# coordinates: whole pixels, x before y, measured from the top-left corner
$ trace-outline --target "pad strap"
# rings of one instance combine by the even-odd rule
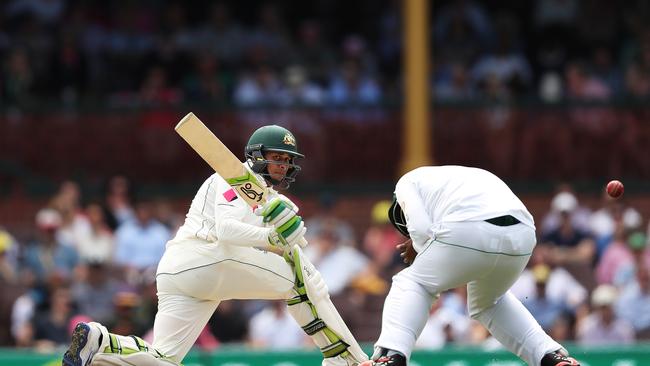
[[[311,322],[301,328],[305,331],[305,333],[311,336],[327,327],[325,323],[320,319],[316,318],[318,319],[315,319]]]
[[[328,346],[323,348],[321,348],[321,352],[325,358],[329,358],[334,357],[341,355],[342,355],[347,352],[349,345],[344,342],[341,340],[338,341]]]

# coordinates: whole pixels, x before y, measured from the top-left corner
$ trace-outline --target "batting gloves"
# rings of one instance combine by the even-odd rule
[[[262,216],[265,223],[273,225],[274,229],[270,233],[268,239],[271,245],[284,248],[296,245],[304,246],[305,242],[303,238],[306,231],[302,218],[297,213],[299,208],[283,195],[280,195],[271,199],[264,205],[256,209],[255,212],[258,216]]]

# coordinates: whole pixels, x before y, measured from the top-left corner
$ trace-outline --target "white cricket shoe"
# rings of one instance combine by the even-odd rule
[[[87,323],[79,322],[73,331],[71,344],[63,357],[62,366],[88,366],[94,356],[108,341],[108,332],[105,327],[98,323],[93,322]]]

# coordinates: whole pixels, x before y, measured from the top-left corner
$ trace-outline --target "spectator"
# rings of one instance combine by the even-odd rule
[[[227,2],[220,1],[211,5],[209,10],[209,18],[207,23],[201,26],[197,34],[197,39],[196,44],[206,46],[208,51],[214,55],[219,62],[223,62],[228,66],[236,66],[241,59],[244,48],[246,44],[244,31],[240,25],[231,17],[231,12]]]
[[[641,217],[638,211],[631,207],[627,207],[619,200],[611,198],[604,190],[601,194],[601,208],[593,212],[589,220],[589,229],[596,242],[600,244],[598,248],[600,254],[605,249],[606,245],[610,242],[615,231],[617,221],[620,221],[625,230],[633,230],[638,228],[641,224]]]
[[[634,329],[631,324],[625,320],[618,318],[614,312],[613,307],[618,296],[618,291],[613,285],[600,285],[594,291],[591,297],[591,301],[593,312],[579,323],[577,331],[578,342],[583,345],[590,346],[608,344],[630,344],[634,342],[635,338]]]
[[[0,347],[7,346],[12,344],[11,323],[11,309],[15,301],[24,291],[18,277],[17,254],[19,245],[11,235],[5,230],[0,227],[0,287],[3,291],[0,291]]]
[[[57,237],[57,230],[62,226],[62,219],[60,214],[56,210],[47,208],[39,210],[36,216],[36,225],[38,229],[38,239],[30,243],[25,249],[23,256],[23,264],[21,272],[21,276],[27,285],[40,287],[44,286],[50,281],[56,278],[70,279],[73,271],[78,262],[78,255],[75,249],[68,245],[64,245]]]
[[[291,106],[316,106],[324,104],[325,97],[324,92],[320,86],[308,80],[308,76],[304,68],[300,66],[291,66],[286,69],[285,82],[281,90],[280,100],[282,105]]]
[[[551,268],[543,264],[537,264],[532,269],[532,273],[535,280],[536,288],[536,296],[524,299],[522,303],[527,308],[543,329],[547,332],[551,329],[563,312],[567,310],[566,305],[562,302],[552,299],[547,298],[547,290],[546,286],[551,274]]]
[[[34,346],[41,351],[52,352],[54,348],[66,345],[69,341],[68,328],[73,317],[77,314],[73,304],[69,286],[65,284],[51,288],[48,302],[45,309],[36,312],[33,319],[33,335],[35,343]]]
[[[627,239],[627,244],[631,253],[631,257],[618,268],[614,275],[613,282],[616,286],[623,287],[634,282],[636,275],[640,268],[645,268],[650,269],[650,250],[648,250],[648,240],[646,236],[643,232],[637,231],[630,234]]]
[[[23,106],[33,102],[36,97],[36,77],[32,68],[29,55],[25,49],[17,48],[10,51],[3,64],[2,91],[4,102],[9,105],[18,106]]]
[[[170,232],[165,226],[153,218],[153,211],[152,203],[147,200],[141,200],[136,204],[135,211],[135,220],[129,221],[120,226],[116,232],[115,236],[116,242],[116,249],[114,258],[114,262],[118,265],[126,268],[127,275],[141,272],[149,267],[157,265],[164,251],[166,243],[170,238]]]
[[[574,341],[575,339],[574,331],[575,325],[575,317],[568,313],[563,313],[555,322],[552,327],[550,331],[549,335],[558,341]]]
[[[543,246],[548,246],[548,250],[549,260],[555,265],[564,267],[584,286],[589,289],[593,287],[593,276],[592,265],[594,261],[596,253],[596,248],[594,240],[585,232],[578,228],[571,220],[571,213],[568,209],[560,211],[560,224],[558,228],[548,233],[542,237],[541,242]]]
[[[170,84],[168,72],[164,67],[156,65],[149,68],[145,73],[145,77],[140,86],[137,100],[138,102],[147,106],[161,106],[178,104],[183,98],[182,91]],[[128,101],[127,102],[132,103],[134,100]]]
[[[429,318],[416,342],[415,347],[421,349],[437,350],[442,349],[447,345],[452,344],[464,343],[470,338],[470,332],[471,318],[465,314],[460,314],[449,308],[443,306],[444,300],[444,293],[442,300],[434,303],[431,309]]]
[[[104,217],[104,212],[102,208],[99,204],[93,203],[87,206],[85,211],[87,220],[90,226],[89,230],[79,237],[77,242],[79,255],[82,260],[87,260],[92,259],[104,262],[110,262],[115,250],[114,245],[114,237],[107,224]]]
[[[329,192],[325,192],[319,198],[318,207],[314,215],[307,219],[306,225],[309,229],[305,236],[308,241],[314,240],[324,230],[335,231],[338,238],[341,242],[341,245],[350,246],[355,246],[357,241],[355,235],[354,230],[351,224],[337,215],[336,210],[337,197]]]
[[[356,277],[361,276],[367,271],[372,271],[369,267],[369,260],[355,248],[351,246],[342,245],[335,231],[329,230],[322,230],[308,248],[305,248],[305,253],[310,259],[320,273],[328,287],[330,295],[334,296],[338,294],[351,284]]]
[[[276,65],[284,65],[288,61],[288,57],[293,53],[291,40],[287,25],[282,13],[284,9],[277,4],[270,2],[262,4],[258,9],[258,20],[253,28],[247,35],[246,44],[247,48],[245,51],[249,59],[254,62],[272,62]]]
[[[551,200],[550,211],[546,213],[542,220],[540,231],[542,236],[546,235],[550,232],[557,230],[561,222],[562,212],[568,212],[571,218],[572,225],[583,231],[588,231],[588,221],[592,212],[580,203],[575,195],[571,186],[567,184],[561,184],[558,188],[556,193]]]
[[[16,283],[18,279],[17,276],[17,270],[18,272],[16,257],[17,246],[14,238],[6,231],[0,227],[0,283],[4,285],[2,286]]]
[[[334,66],[335,60],[335,52],[323,37],[323,31],[321,22],[315,19],[307,19],[300,22],[298,30],[298,42],[295,46],[295,57],[293,57],[293,62],[298,65],[305,68],[305,73],[308,79],[315,82],[315,84],[321,87],[327,84],[327,77]]]
[[[364,236],[362,247],[364,252],[371,260],[373,265],[385,280],[389,279],[404,266],[395,248],[402,241],[398,233],[389,222],[388,216],[388,212],[391,202],[387,200],[378,201],[372,208],[371,213],[371,224]]]
[[[614,236],[611,242],[605,250],[598,263],[595,274],[599,284],[614,284],[615,276],[626,264],[633,261],[633,257],[630,245],[628,243],[628,236],[621,221],[618,221]]]
[[[550,301],[560,304],[572,312],[576,312],[579,307],[586,301],[588,293],[585,287],[578,282],[566,269],[554,265],[549,261],[549,257],[551,248],[544,246],[537,246],[534,251],[529,264],[529,268],[525,269],[512,287],[511,290],[516,297],[522,301],[536,299],[538,294],[535,276],[532,270],[535,266],[548,266],[550,270],[545,286],[545,297]]]
[[[480,57],[472,69],[471,73],[473,81],[477,84],[485,96],[495,95],[494,88],[503,88],[504,97],[521,96],[527,91],[532,81],[532,72],[528,61],[523,53],[516,48],[515,41],[512,37],[517,33],[517,26],[513,18],[509,14],[501,17],[501,24],[499,28],[497,44],[495,50]]]
[[[468,71],[464,65],[460,63],[454,63],[448,66],[448,72],[440,72],[440,77],[436,81],[434,87],[434,94],[437,99],[443,101],[472,101],[476,96],[476,90],[470,79]]]
[[[5,6],[5,10],[8,17],[16,17],[27,14],[33,16],[38,20],[46,24],[52,25],[61,20],[65,10],[66,2],[62,0],[36,0],[24,1],[16,0],[14,1],[9,1]]]
[[[435,45],[440,48],[439,54],[445,59],[453,61],[466,62],[473,60],[477,53],[481,52],[492,42],[494,35],[492,21],[483,7],[477,2],[469,0],[456,0],[441,8],[437,13],[432,23],[434,26]]]
[[[632,98],[644,99],[650,96],[650,70],[649,70],[633,62],[625,71],[625,95],[626,95]]]
[[[184,93],[186,98],[189,102],[207,102],[221,104],[225,104],[229,101],[234,81],[232,73],[223,68],[220,62],[214,55],[204,52],[195,56],[193,72],[188,75],[183,82]]]
[[[236,343],[245,341],[248,336],[249,330],[248,328],[249,324],[247,319],[243,311],[243,307],[235,300],[228,300],[220,303],[217,309],[211,318],[208,324],[210,330],[220,343]]]
[[[80,240],[89,234],[91,230],[87,217],[83,214],[81,206],[81,191],[78,183],[69,180],[61,183],[58,191],[50,201],[50,207],[56,209],[61,216],[62,222],[57,231],[57,238],[64,244],[73,246],[79,253],[80,247]]]
[[[253,73],[245,73],[237,82],[234,93],[234,100],[235,104],[242,107],[247,106],[261,106],[276,105],[280,103],[280,98],[281,84],[274,69],[268,65],[258,65]]]
[[[304,345],[306,339],[304,331],[297,325],[287,311],[285,302],[280,300],[270,302],[266,308],[251,318],[249,324],[249,341],[251,346],[257,348],[277,349],[298,348]]]
[[[630,322],[634,328],[636,333],[637,339],[649,339],[650,329],[650,270],[646,267],[639,267],[636,274],[635,280],[624,287],[615,305],[615,309],[616,315]]]
[[[361,105],[372,105],[376,104],[381,100],[382,94],[377,81],[372,77],[368,75],[364,75],[360,64],[354,60],[347,60],[342,63],[331,78],[328,93],[328,98],[331,103],[338,105],[352,104]]]
[[[132,206],[132,197],[133,193],[130,181],[124,176],[118,175],[110,178],[108,183],[105,195],[105,202],[109,215],[107,222],[110,228],[114,230],[122,224],[135,218],[134,210]]]
[[[145,334],[148,330],[143,320],[137,317],[137,311],[140,304],[141,297],[135,290],[128,288],[123,288],[113,296],[113,316],[110,323],[107,324],[107,328],[112,332],[119,332],[119,334]]]
[[[73,298],[78,307],[79,313],[89,317],[94,321],[110,324],[114,319],[114,307],[113,300],[119,291],[120,285],[115,279],[111,278],[111,268],[105,261],[108,259],[99,257],[95,259],[87,258],[85,264],[86,273],[84,279],[78,280],[73,285],[71,289]]]
[[[615,64],[615,60],[613,58],[612,52],[606,45],[601,45],[594,48],[591,61],[592,67],[592,72],[595,78],[603,81],[609,90],[611,90],[613,95],[618,95],[622,92],[623,78],[619,67]]]

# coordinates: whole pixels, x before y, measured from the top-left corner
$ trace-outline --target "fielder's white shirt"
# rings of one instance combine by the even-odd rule
[[[184,239],[198,239],[210,242],[217,242],[243,246],[268,246],[268,238],[271,228],[265,227],[261,217],[254,214],[253,209],[242,199],[237,197],[234,191],[222,177],[215,173],[204,182],[193,199],[185,220],[175,236],[174,241]],[[269,194],[275,193],[270,187]]]
[[[483,169],[458,166],[428,166],[418,168],[407,173],[401,177],[396,185],[395,195],[407,219],[407,227],[413,242],[414,248],[419,252],[427,241],[433,236],[433,229],[437,224],[445,222],[478,221],[506,215],[511,215],[519,220],[523,224],[534,228],[534,219],[522,203],[503,181],[493,174]]]

